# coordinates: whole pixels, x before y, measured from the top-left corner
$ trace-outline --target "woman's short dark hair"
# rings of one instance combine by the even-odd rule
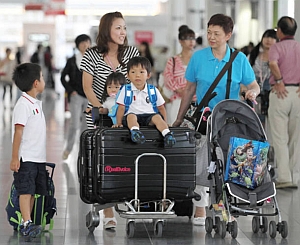
[[[40,81],[41,72],[41,68],[40,65],[33,63],[25,63],[18,65],[15,69],[12,78],[13,79],[16,85],[21,91],[26,92],[30,91],[33,87],[33,85],[36,80]]]
[[[152,69],[150,61],[145,57],[141,56],[135,56],[137,57],[133,57],[128,61],[127,66],[127,73],[129,73],[130,69],[133,67],[141,65],[141,67],[142,67],[146,69],[148,74],[150,74]]]
[[[234,24],[232,18],[226,15],[222,14],[216,14],[212,16],[208,22],[207,27],[209,27],[211,25],[216,25],[221,26],[226,34],[227,34],[233,31]]]
[[[178,39],[181,40],[185,40],[189,38],[194,38],[195,40],[195,32],[186,25],[182,25],[180,26],[178,32],[179,30]]]
[[[102,54],[106,54],[108,51],[108,42],[112,41],[110,32],[111,32],[112,23],[116,18],[120,18],[124,19],[122,14],[119,12],[111,12],[104,15],[103,15],[100,21],[97,38],[96,39],[96,45],[95,49]],[[122,59],[125,48],[128,46],[128,41],[126,36],[123,45],[119,45],[118,50],[118,60],[121,65],[124,66]]]
[[[287,16],[283,16],[278,20],[277,27],[280,28],[283,34],[286,35],[294,36],[296,32],[297,28],[297,24],[294,18]]]

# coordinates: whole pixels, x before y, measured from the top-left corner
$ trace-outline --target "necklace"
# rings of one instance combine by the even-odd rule
[[[106,57],[109,64],[113,71],[116,72],[116,69],[113,65],[111,60],[110,59],[108,55],[104,56]]]

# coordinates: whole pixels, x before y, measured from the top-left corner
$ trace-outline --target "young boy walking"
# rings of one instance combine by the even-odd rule
[[[147,84],[147,79],[151,78],[151,62],[145,57],[138,56],[130,59],[127,65],[127,78],[131,81],[130,86],[132,91],[127,91],[126,86],[123,86],[120,92],[116,102],[119,105],[117,113],[117,124],[113,127],[123,127],[123,124],[130,129],[132,141],[137,143],[142,144],[146,141],[144,134],[140,130],[140,126],[155,125],[157,129],[161,132],[164,137],[164,145],[171,148],[176,142],[174,135],[170,130],[167,123],[166,112],[164,104],[166,103],[159,91],[154,87],[150,89]],[[126,105],[125,99],[131,92],[130,105]],[[155,97],[156,99],[155,104],[151,98]]]
[[[36,99],[37,95],[43,92],[45,84],[40,65],[30,63],[24,63],[16,67],[13,74],[13,79],[17,87],[23,92],[21,97],[18,100],[14,108],[12,119],[12,157],[9,168],[13,171],[14,183],[19,195],[19,203],[23,221],[20,227],[20,231],[24,236],[35,237],[41,234],[42,228],[40,225],[35,225],[31,220],[31,214],[34,203],[34,194],[47,195],[46,174],[46,127],[45,118],[42,109],[42,102]]]

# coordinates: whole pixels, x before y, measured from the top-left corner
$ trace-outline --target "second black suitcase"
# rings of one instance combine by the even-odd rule
[[[135,183],[136,161],[137,157],[144,153],[156,153],[161,154],[166,158],[167,166],[166,173],[167,183],[166,188],[167,198],[177,200],[190,199],[198,194],[194,194],[195,184],[196,161],[195,138],[195,132],[187,128],[172,128],[177,143],[171,148],[165,148],[163,138],[161,134],[155,127],[151,128],[140,128],[146,138],[146,142],[142,144],[133,143],[130,138],[130,133],[128,129],[124,128],[108,128],[96,131],[95,140],[95,163],[92,168],[94,184],[94,193],[100,204],[130,200],[134,198],[136,184]],[[138,162],[138,198],[142,201],[163,199],[163,179],[164,175],[163,162],[163,158],[156,155],[141,157]]]

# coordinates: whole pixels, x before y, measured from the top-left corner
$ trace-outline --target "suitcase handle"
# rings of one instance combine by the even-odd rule
[[[162,154],[156,153],[145,153],[138,155],[135,161],[135,200],[138,200],[138,165],[140,158],[147,156],[157,156],[161,158],[162,158],[163,162],[163,173],[163,198],[165,201],[166,197],[166,180],[167,172],[166,174],[167,168],[167,164],[166,159]]]

